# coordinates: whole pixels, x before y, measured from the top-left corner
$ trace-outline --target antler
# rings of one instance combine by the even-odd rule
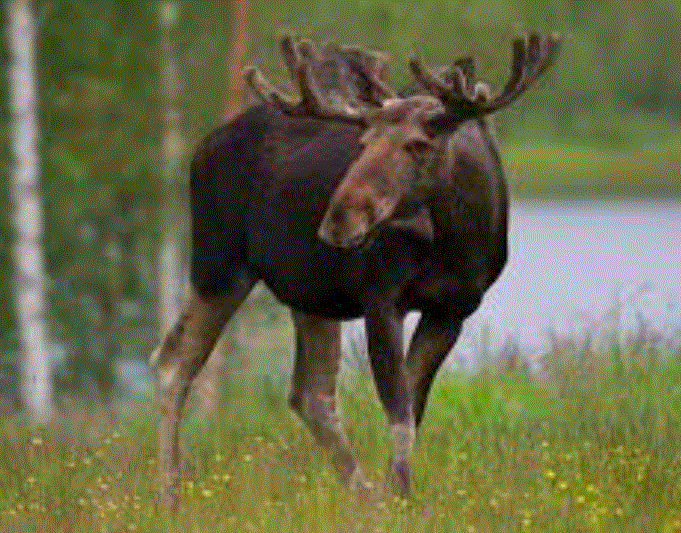
[[[460,122],[464,118],[468,118],[493,112],[508,105],[520,96],[554,61],[560,48],[561,42],[557,36],[545,37],[532,32],[524,39],[518,39],[513,44],[513,56],[510,77],[503,89],[490,96],[486,85],[475,81],[475,68],[472,58],[468,57],[460,59],[440,77],[422,65],[421,60],[413,59],[409,64],[415,79],[427,92],[441,101],[445,107],[445,112],[435,113],[426,123],[436,129],[445,129]]]
[[[286,113],[296,115],[310,115],[322,118],[337,119],[361,123],[366,123],[383,102],[396,96],[394,91],[388,86],[384,79],[387,72],[387,60],[379,54],[362,50],[358,48],[341,46],[334,43],[325,44],[321,53],[311,40],[295,41],[289,36],[285,36],[281,42],[282,54],[292,80],[299,90],[301,96],[299,101],[295,102],[273,87],[255,67],[247,68],[245,74],[247,83],[262,99],[276,105]]]
[[[412,59],[410,66],[415,79],[429,94],[400,98],[386,83],[388,63],[384,56],[357,48],[328,43],[321,50],[311,41],[295,41],[288,35],[281,40],[282,53],[291,78],[301,94],[299,101],[295,101],[274,88],[255,67],[248,68],[245,73],[248,85],[264,100],[274,104],[288,114],[316,116],[320,118],[343,120],[366,125],[376,120],[397,121],[404,119],[409,113],[418,112],[425,126],[436,132],[451,130],[466,119],[491,113],[508,105],[520,96],[553,62],[560,48],[560,41],[556,36],[544,37],[532,32],[526,38],[514,41],[511,75],[504,88],[491,96],[485,83],[477,82],[473,59],[469,57],[461,58],[439,76],[423,66],[419,59]]]
[[[397,94],[387,83],[389,68],[387,57],[379,53],[351,46],[338,46],[333,43],[328,44],[339,55],[348,66],[351,74],[355,75],[354,84],[358,89],[362,86],[358,96],[362,101],[380,106],[387,100],[397,98]]]

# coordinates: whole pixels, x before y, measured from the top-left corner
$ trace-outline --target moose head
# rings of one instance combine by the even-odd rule
[[[347,247],[361,243],[369,233],[391,217],[400,203],[406,201],[424,202],[435,195],[446,196],[452,185],[447,158],[447,140],[460,124],[468,119],[491,113],[508,105],[521,95],[547,68],[553,61],[559,48],[559,40],[531,34],[527,39],[515,41],[513,48],[513,60],[510,79],[500,91],[492,95],[484,84],[475,82],[475,72],[472,58],[461,59],[441,77],[434,74],[414,59],[410,64],[414,78],[427,94],[388,103],[367,122],[367,128],[361,140],[364,148],[359,157],[351,166],[333,194],[318,232],[319,238],[331,245]]]
[[[512,103],[552,64],[560,48],[560,39],[532,34],[514,42],[511,75],[502,89],[491,95],[485,84],[477,82],[472,58],[461,58],[441,74],[435,74],[415,58],[410,63],[410,70],[423,92],[400,99],[385,83],[386,61],[377,54],[331,44],[325,46],[320,55],[309,41],[295,42],[287,37],[282,42],[282,49],[292,78],[300,89],[301,100],[294,103],[267,84],[255,68],[246,73],[249,84],[257,93],[289,114],[307,114],[321,118],[352,121],[366,128],[360,142],[363,147],[361,154],[348,170],[332,196],[318,231],[319,238],[329,244],[342,247],[357,245],[382,223],[390,219],[401,201],[423,202],[447,189],[446,143],[448,138],[463,121],[492,113]],[[367,81],[363,93],[349,78],[352,73]]]

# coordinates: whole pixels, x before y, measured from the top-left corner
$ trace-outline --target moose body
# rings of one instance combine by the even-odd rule
[[[221,127],[206,139],[198,150],[193,165],[191,184],[194,225],[191,282],[198,293],[207,294],[230,290],[235,275],[245,271],[257,279],[262,279],[283,303],[303,312],[339,320],[363,316],[370,293],[397,289],[401,308],[408,310],[427,306],[414,286],[405,292],[408,285],[430,270],[435,252],[432,242],[407,228],[386,226],[369,245],[345,248],[331,246],[319,240],[316,234],[332,193],[359,151],[360,129],[344,123],[286,116],[274,107],[264,104],[253,107],[232,122]],[[488,146],[489,157],[497,164],[496,148]],[[501,171],[497,165],[495,178],[502,184]],[[493,255],[506,252],[504,247]]]
[[[338,320],[362,317],[370,292],[394,291],[401,310],[441,308],[442,313],[451,307],[451,298],[461,299],[463,295],[439,294],[422,286],[434,283],[434,272],[440,270],[443,278],[467,279],[477,296],[471,305],[476,306],[480,296],[500,273],[506,260],[507,193],[498,149],[490,123],[483,119],[469,120],[448,139],[450,153],[444,171],[450,174],[452,186],[448,195],[435,198],[430,207],[436,215],[433,241],[400,225],[383,227],[369,246],[342,248],[327,245],[315,235],[333,192],[359,151],[360,129],[346,123],[287,116],[271,105],[263,104],[253,107],[206,138],[197,151],[192,170],[193,254],[191,282],[200,295],[229,290],[236,274],[244,271],[265,282],[283,303],[303,312]]]
[[[203,365],[224,325],[259,280],[263,280],[276,296],[291,308],[296,334],[296,353],[289,402],[320,443],[331,450],[340,476],[351,484],[362,486],[362,475],[336,412],[335,388],[340,356],[339,319],[365,317],[369,353],[375,384],[384,409],[393,446],[392,484],[397,493],[407,493],[410,484],[409,463],[416,430],[423,414],[428,391],[439,366],[456,341],[463,320],[477,308],[484,293],[502,271],[507,255],[507,192],[491,121],[475,108],[470,120],[448,116],[442,131],[442,104],[431,96],[397,101],[398,111],[386,104],[386,119],[373,121],[370,129],[333,117],[300,116],[270,102],[255,106],[213,132],[198,147],[191,167],[191,197],[193,224],[192,290],[183,314],[150,359],[156,373],[161,413],[159,428],[159,461],[163,495],[174,501],[180,469],[178,439],[180,416],[192,379]],[[415,308],[423,312],[407,353],[403,353],[402,328],[405,313]],[[517,71],[547,59],[535,51],[513,59]],[[538,73],[514,73],[516,86],[530,83]],[[426,136],[435,105],[436,131]],[[530,50],[542,43],[530,40]],[[507,95],[506,88],[492,105]]]

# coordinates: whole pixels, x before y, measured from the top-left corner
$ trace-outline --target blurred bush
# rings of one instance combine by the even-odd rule
[[[157,341],[155,275],[161,193],[160,148],[161,101],[158,3],[138,0],[89,2],[81,0],[34,1],[39,22],[38,55],[42,150],[42,183],[46,225],[45,246],[50,286],[50,317],[52,338],[70,370],[60,377],[62,387],[81,387],[93,382],[105,395],[111,386],[113,358],[143,358]],[[309,0],[289,2],[254,2],[250,58],[279,83],[285,84],[277,43],[282,30],[321,40],[334,39],[387,51],[393,59],[395,85],[408,84],[406,61],[416,52],[431,66],[451,61],[454,56],[473,53],[478,61],[481,78],[499,84],[507,74],[510,41],[530,29],[563,32],[567,44],[557,66],[517,106],[497,119],[503,138],[537,137],[619,145],[640,144],[677,131],[681,107],[681,79],[678,52],[681,48],[681,4],[669,0],[552,2],[481,0],[402,2]],[[187,184],[187,163],[193,144],[214,126],[226,97],[226,57],[230,36],[230,3],[194,1],[178,2],[180,17],[174,34],[183,85],[180,106],[187,145],[180,180]],[[0,81],[0,305],[0,352],[5,370],[0,373],[0,389],[6,391],[16,348],[12,310],[11,213],[8,189],[11,167],[6,79]],[[7,65],[7,46],[2,46],[2,65]]]

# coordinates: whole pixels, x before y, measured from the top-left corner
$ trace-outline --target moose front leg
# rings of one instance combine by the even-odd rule
[[[180,476],[179,427],[182,410],[193,379],[197,374],[207,359],[226,322],[250,291],[254,283],[250,276],[244,275],[235,278],[233,288],[226,292],[215,295],[201,295],[193,290],[187,301],[184,312],[159,346],[150,357],[149,366],[156,380],[157,396],[160,413],[158,428],[159,491],[161,502],[166,505],[172,505],[176,502],[178,481]]]
[[[406,358],[409,388],[413,401],[413,409],[416,428],[420,424],[430,388],[433,380],[442,362],[455,344],[461,328],[462,319],[458,317],[442,317],[426,312],[422,316],[412,339]]]
[[[290,406],[303,420],[319,444],[330,450],[333,454],[334,460],[339,476],[353,488],[362,484],[363,480],[361,472],[358,467],[336,409],[336,379],[339,371],[340,349],[340,328],[338,322],[292,310],[292,315],[296,331],[296,353],[289,400]]]
[[[411,482],[410,463],[415,435],[415,428],[411,398],[404,361],[402,338],[402,315],[392,306],[380,306],[368,309],[365,316],[367,333],[369,356],[378,393],[384,408],[389,429],[389,435],[393,448],[391,479],[392,488],[397,494],[405,495],[409,492]]]

